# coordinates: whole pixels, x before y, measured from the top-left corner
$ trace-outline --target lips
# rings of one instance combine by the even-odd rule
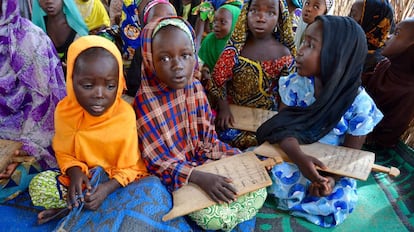
[[[184,76],[178,76],[174,78],[173,81],[173,82],[177,83],[181,83],[186,81],[188,79]]]
[[[104,106],[100,105],[94,105],[90,107],[93,112],[100,113],[104,112],[105,108]]]

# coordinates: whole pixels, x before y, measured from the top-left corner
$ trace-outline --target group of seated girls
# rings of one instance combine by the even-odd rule
[[[23,191],[30,181],[29,191],[33,204],[45,208],[38,215],[38,223],[44,223],[56,217],[84,208],[76,217],[86,219],[108,205],[104,203],[114,197],[119,202],[128,202],[141,207],[133,208],[141,215],[145,215],[146,228],[192,230],[213,230],[254,229],[256,215],[268,196],[278,199],[277,207],[325,228],[341,224],[357,205],[357,188],[355,179],[331,175],[322,171],[327,168],[321,161],[303,152],[299,145],[320,142],[333,145],[361,149],[366,137],[383,118],[388,121],[377,133],[382,133],[391,127],[403,128],[407,122],[395,117],[413,118],[413,110],[403,106],[409,116],[397,113],[383,95],[390,96],[391,101],[413,102],[413,79],[414,19],[407,19],[396,25],[394,34],[382,50],[383,59],[372,72],[366,72],[362,83],[361,78],[369,49],[368,34],[358,24],[364,24],[368,10],[353,8],[353,16],[357,9],[365,14],[355,18],[325,15],[333,5],[332,1],[305,1],[302,9],[304,22],[308,24],[302,35],[300,48],[294,46],[293,34],[282,31],[289,25],[289,10],[278,0],[250,0],[240,9],[223,5],[217,12],[214,23],[214,39],[229,38],[211,56],[200,52],[203,62],[199,62],[196,47],[196,35],[190,24],[180,16],[160,17],[153,13],[145,13],[139,48],[141,59],[140,81],[132,106],[122,99],[126,84],[123,74],[122,54],[112,41],[93,35],[81,37],[68,46],[66,84],[59,60],[50,40],[42,31],[18,15],[18,8],[13,0],[2,0],[0,21],[9,25],[0,38],[9,38],[6,43],[0,43],[0,53],[5,54],[0,71],[1,93],[5,101],[0,101],[1,138],[20,141],[24,146],[15,154],[36,156],[38,171],[58,167],[60,170],[48,170],[22,180],[19,191]],[[293,162],[275,165],[269,172],[273,182],[271,187],[261,189],[239,196],[230,178],[194,169],[199,165],[238,154],[265,141],[279,144]],[[189,183],[195,184],[217,204],[176,219],[164,222],[160,218],[171,209],[172,200],[171,193]],[[280,112],[267,121],[254,133],[229,129],[234,120],[229,109],[229,103]],[[144,182],[156,189],[167,189],[156,194],[138,191],[146,201],[134,196],[131,188],[140,189]],[[15,171],[28,172],[25,164],[13,164],[0,177],[12,180]],[[143,206],[148,202],[167,202],[162,212],[151,214],[149,208]],[[226,24],[228,32],[224,33],[217,24]],[[97,173],[102,173],[105,177],[96,182]],[[6,200],[16,196],[12,193],[1,199]],[[363,2],[362,7],[369,7],[368,0]],[[100,223],[96,223],[94,229],[99,230]],[[16,46],[21,42],[28,46]],[[5,187],[1,195],[8,193]],[[382,83],[391,87],[386,90]],[[217,112],[215,117],[211,104]],[[312,11],[322,9],[319,14]]]

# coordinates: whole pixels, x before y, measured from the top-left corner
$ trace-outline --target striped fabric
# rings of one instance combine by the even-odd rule
[[[193,168],[204,163],[209,160],[217,160],[229,155],[238,154],[239,150],[233,148],[217,139],[211,110],[201,83],[195,78],[183,89],[170,89],[156,77],[152,60],[151,47],[153,30],[159,22],[155,22],[147,25],[143,31],[143,40],[142,49],[144,70],[141,85],[133,104],[137,115],[137,123],[139,139],[139,147],[147,167],[150,172],[160,177],[164,184],[168,186],[170,190],[174,190],[186,184]],[[190,27],[193,39],[194,33]],[[180,18],[175,18],[179,20],[185,21]]]

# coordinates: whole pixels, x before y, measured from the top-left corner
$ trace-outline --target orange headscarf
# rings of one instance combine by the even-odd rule
[[[78,39],[71,44],[68,51],[67,66],[67,96],[58,104],[55,114],[55,135],[53,139],[53,146],[59,166],[64,175],[69,167],[79,166],[85,174],[89,175],[89,169],[98,166],[103,167],[110,178],[114,178],[123,186],[142,176],[148,175],[138,148],[138,144],[135,114],[131,106],[121,98],[122,93],[125,86],[125,81],[123,76],[121,55],[116,46],[110,41],[102,37],[96,36],[85,36]],[[92,47],[101,47],[112,53],[118,62],[119,74],[119,81],[116,99],[113,105],[102,115],[97,117],[91,115],[81,107],[76,98],[73,86],[73,82],[72,78],[75,62],[80,53]]]

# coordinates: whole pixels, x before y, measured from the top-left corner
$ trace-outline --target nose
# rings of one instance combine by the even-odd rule
[[[178,70],[182,70],[183,68],[183,61],[182,63],[181,58],[176,58],[172,59],[172,69],[176,71]]]
[[[103,91],[104,93],[104,87],[97,87],[95,93],[95,98],[103,98],[104,96]]]
[[[265,13],[263,12],[259,12],[261,11],[257,12],[257,16],[256,17],[258,22],[264,22],[265,20]]]

